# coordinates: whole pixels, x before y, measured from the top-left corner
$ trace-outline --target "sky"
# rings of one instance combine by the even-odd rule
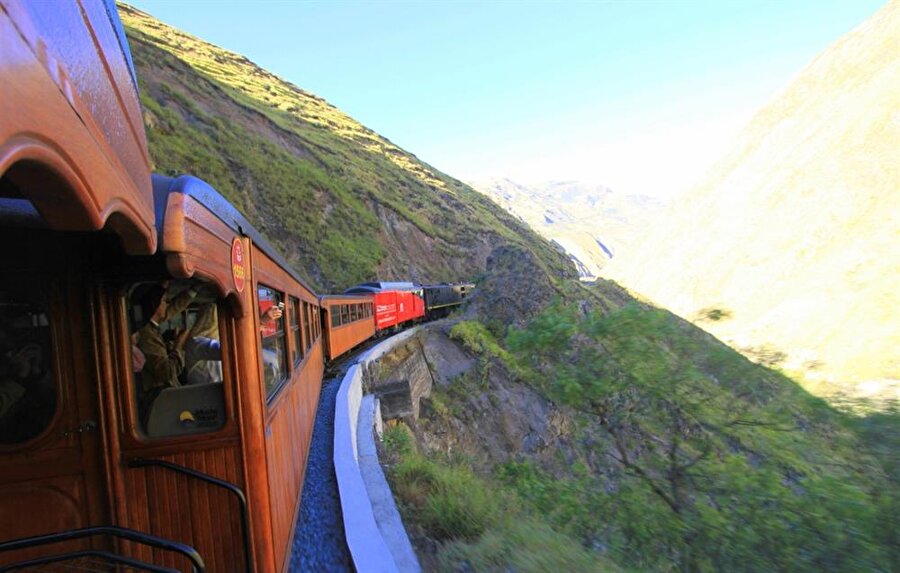
[[[823,50],[884,6],[882,0],[684,1],[429,1],[338,1],[128,0],[131,4],[167,23],[224,48],[245,55],[259,65],[326,100],[427,163],[459,179],[473,183],[500,176],[526,183],[554,180],[578,180],[606,185],[617,191],[669,199],[692,184],[723,153],[742,126]]]

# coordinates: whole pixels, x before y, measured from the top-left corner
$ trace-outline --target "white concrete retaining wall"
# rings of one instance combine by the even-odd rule
[[[362,397],[362,371],[372,362],[382,357],[396,345],[406,340],[417,331],[417,327],[385,340],[360,357],[344,377],[337,395],[334,432],[334,462],[347,542],[356,570],[361,573],[376,572],[420,573],[421,569],[419,565],[379,462],[373,432],[378,406],[373,396]]]

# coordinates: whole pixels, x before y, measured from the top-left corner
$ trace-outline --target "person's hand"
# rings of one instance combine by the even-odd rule
[[[283,314],[282,308],[278,306],[271,306],[264,314],[264,322],[273,322],[281,318]]]

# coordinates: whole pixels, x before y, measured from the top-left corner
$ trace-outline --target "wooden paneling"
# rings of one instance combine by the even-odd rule
[[[332,318],[333,314],[340,314],[340,305],[351,304],[369,306],[374,314],[373,297],[369,295],[358,296],[348,295],[325,295],[320,297],[320,302],[324,311],[324,316],[323,320],[326,358],[333,360],[375,335],[375,316],[368,316],[340,326],[332,326],[333,322]]]
[[[168,198],[161,246],[167,257],[167,266],[174,276],[181,278],[191,277],[196,274],[213,282],[218,288],[220,293],[235,302],[235,310],[240,317],[247,311],[242,303],[243,299],[236,290],[232,276],[231,255],[232,241],[238,235],[196,199],[180,192],[171,192]]]
[[[40,2],[0,1],[0,85],[4,85],[0,106],[0,172],[9,177],[35,206],[51,227],[59,230],[96,231],[107,225],[122,238],[125,249],[132,254],[151,254],[156,247],[156,236],[149,165],[136,92],[127,73],[123,74],[124,61],[104,11],[91,8],[83,12],[76,4],[56,4],[51,18]]]
[[[89,268],[88,252],[96,246],[83,237],[71,237],[36,231],[19,233],[2,230],[0,241],[9,248],[3,270],[7,273],[4,288],[17,293],[28,292],[47,313],[51,329],[51,370],[56,389],[56,413],[43,433],[26,443],[0,446],[0,541],[107,523],[109,516],[103,461],[102,434],[99,427],[98,379],[92,352],[97,342],[91,336],[93,303],[85,268]],[[45,548],[13,555],[0,555],[0,562],[7,562],[46,552]],[[72,432],[88,419],[96,423],[92,431]],[[91,542],[78,542],[65,548],[84,547]]]
[[[320,336],[299,365],[292,368],[290,381],[285,384],[263,412],[263,428],[265,455],[265,484],[254,484],[254,487],[265,487],[267,491],[271,550],[276,571],[283,571],[289,563],[290,546],[298,512],[307,458],[324,367],[322,344]],[[254,293],[259,282],[318,307],[317,296],[295,280],[262,252],[254,248],[252,254],[253,283]],[[258,390],[261,403],[267,403],[263,387],[261,366],[257,361],[255,386]],[[256,340],[254,348],[259,349],[258,320],[256,315]]]
[[[265,431],[273,534],[272,541],[274,553],[278,561],[276,570],[283,570],[286,566],[301,496],[301,492],[323,372],[322,345],[317,343],[303,363],[304,368],[296,374],[288,387],[283,390],[284,395],[270,413]]]
[[[198,550],[206,562],[209,571],[241,571],[245,566],[239,506],[235,498],[224,490],[163,468],[124,469],[125,492],[128,502],[128,519],[124,526],[189,544]],[[232,445],[156,456],[156,458],[187,467],[233,483],[240,487],[244,487],[240,458],[239,444],[235,441]],[[136,557],[157,563],[189,570],[187,561],[170,553],[129,544],[128,551]]]

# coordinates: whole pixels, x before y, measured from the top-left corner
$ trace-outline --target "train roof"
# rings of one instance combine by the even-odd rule
[[[419,290],[422,286],[411,282],[365,282],[345,290],[343,294],[368,293],[375,293],[393,290],[402,291]]]
[[[333,294],[319,295],[320,302],[341,301],[349,301],[372,300],[368,296],[373,293],[366,292],[362,293],[342,294]]]
[[[164,250],[166,246],[163,242],[166,207],[170,193],[181,193],[194,199],[205,207],[214,215],[236,233],[250,238],[254,245],[267,255],[304,287],[311,292],[316,293],[287,261],[236,208],[215,189],[205,181],[190,175],[183,175],[176,178],[154,174],[153,180],[154,207],[156,218],[156,224],[161,243],[160,250]]]

